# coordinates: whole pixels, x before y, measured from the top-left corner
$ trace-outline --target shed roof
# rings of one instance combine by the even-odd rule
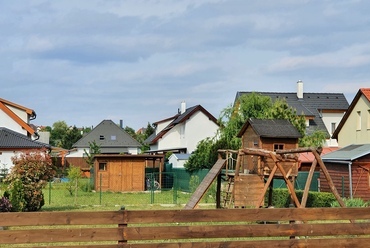
[[[321,157],[324,162],[347,161],[349,162],[364,156],[370,154],[370,144],[354,144],[347,146],[330,153],[326,154]]]
[[[243,135],[248,126],[251,126],[258,136],[266,138],[301,138],[302,136],[298,131],[288,120],[264,119],[258,119],[250,118],[243,126],[237,136],[240,137]]]

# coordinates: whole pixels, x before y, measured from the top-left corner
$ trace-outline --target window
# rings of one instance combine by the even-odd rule
[[[104,135],[100,135],[99,139],[102,140],[106,139],[105,138]]]
[[[357,111],[357,117],[356,130],[361,130],[361,111]]]
[[[104,161],[104,163],[99,163],[99,171],[106,171],[107,169],[107,165]]]
[[[111,135],[111,139],[112,141],[116,140],[116,135]]]
[[[336,127],[336,123],[331,123],[331,133],[332,135],[335,131]]]
[[[284,148],[284,144],[274,144],[274,151],[281,150],[285,149]]]

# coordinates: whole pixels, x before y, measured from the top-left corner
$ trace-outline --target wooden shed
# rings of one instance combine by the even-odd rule
[[[270,151],[285,150],[295,149],[298,148],[298,140],[301,136],[297,129],[287,120],[263,119],[256,119],[250,118],[243,126],[238,134],[242,141],[242,148],[249,148],[262,149]],[[257,174],[261,176],[268,176],[275,163],[270,158],[250,155],[243,156],[242,166],[244,167],[241,170],[252,174]],[[290,175],[295,176],[298,174],[298,159],[295,157],[289,158],[287,157],[286,161],[283,165],[287,171],[290,171]],[[276,175],[279,175],[279,170]]]
[[[149,155],[143,154],[139,155],[101,154],[95,156],[94,171],[94,177],[95,187],[97,190],[117,192],[144,191],[145,189],[145,174],[146,168],[153,168],[157,167],[159,171],[163,171],[163,163],[164,159],[163,155]],[[158,181],[162,181],[160,177]]]
[[[342,197],[351,198],[360,198],[366,201],[370,201],[370,144],[363,144],[357,145],[353,144],[322,156],[322,158],[331,176],[335,186]],[[330,187],[325,180],[321,180],[320,181],[320,191],[325,192],[330,192]],[[321,179],[322,175],[320,175],[320,179]]]

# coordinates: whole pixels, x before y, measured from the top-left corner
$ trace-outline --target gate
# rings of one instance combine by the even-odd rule
[[[145,190],[150,192],[150,204],[178,204],[177,200],[178,196],[177,195],[177,178],[175,173],[171,172],[161,172],[163,173],[155,172],[150,173],[146,173],[145,182]]]

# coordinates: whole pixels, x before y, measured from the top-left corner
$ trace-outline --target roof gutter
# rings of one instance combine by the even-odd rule
[[[353,199],[353,191],[352,174],[352,162],[350,159],[349,161],[343,160],[326,160],[326,162],[337,163],[342,164],[346,164],[348,165],[349,181],[349,189],[350,199]],[[322,161],[325,162],[325,160]]]

